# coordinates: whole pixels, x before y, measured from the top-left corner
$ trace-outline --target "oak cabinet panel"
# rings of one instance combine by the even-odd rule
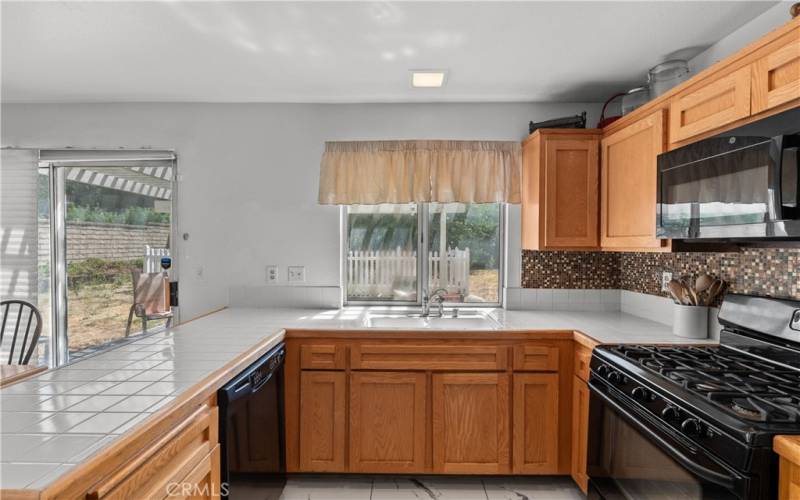
[[[558,374],[518,374],[514,373],[514,385],[513,411],[514,473],[527,474],[558,474],[559,444],[558,392],[559,378]]]
[[[300,468],[305,471],[328,472],[342,472],[346,469],[345,458],[346,376],[344,372],[329,372],[301,371],[300,404]]]
[[[423,472],[425,467],[427,403],[427,378],[424,373],[408,372],[353,372],[350,376],[350,470],[356,472]]]
[[[677,95],[670,103],[670,142],[674,143],[684,141],[705,132],[722,127],[750,115],[751,83],[751,69],[749,65],[718,78],[699,87]]]
[[[796,28],[776,42],[778,46],[768,54],[754,62],[752,66],[751,113],[755,114],[765,111],[796,99],[800,99],[800,28]]]
[[[573,378],[572,411],[572,427],[571,476],[585,494],[587,491],[588,485],[587,462],[588,445],[589,407],[590,394],[588,386],[586,382],[576,376]]]
[[[456,374],[433,374],[432,382],[433,473],[504,474],[510,472],[510,439],[509,418],[510,410],[509,375],[496,373],[460,373]]]
[[[300,363],[301,369],[310,369],[341,370],[345,368],[346,360],[346,355],[345,346],[340,344],[324,344],[319,343],[302,345],[300,349]]]
[[[504,346],[484,344],[459,344],[437,343],[403,344],[382,343],[378,344],[359,343],[351,346],[351,368],[358,370],[443,370],[497,371],[506,369],[508,362],[508,348]]]
[[[599,131],[587,130],[564,130],[552,129],[536,131],[523,147],[522,241],[524,249],[596,249],[599,245],[598,223],[599,173]]]
[[[638,249],[661,249],[665,243],[656,238],[657,169],[657,155],[664,151],[665,141],[664,130],[665,110],[660,110],[604,138],[601,144],[601,247],[605,249],[631,250]]]
[[[557,346],[538,344],[525,344],[513,346],[513,369],[519,371],[558,371],[559,367],[559,360],[560,350]]]

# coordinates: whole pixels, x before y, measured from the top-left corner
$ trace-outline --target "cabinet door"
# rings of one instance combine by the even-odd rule
[[[545,156],[545,244],[546,248],[576,247],[581,248],[598,248],[598,201],[599,181],[598,140],[591,138],[566,140],[554,139],[546,139]]]
[[[211,453],[192,469],[187,476],[178,482],[173,483],[168,486],[166,498],[180,500],[217,500],[221,498],[222,489],[220,473],[220,447],[218,444]]]
[[[674,143],[683,141],[708,131],[721,127],[750,115],[751,75],[751,69],[749,65],[734,72],[707,83],[693,90],[689,90],[676,96],[670,103],[670,142]]]
[[[779,500],[792,500],[800,498],[800,464],[797,464],[781,456],[779,463]]]
[[[353,372],[350,377],[350,470],[356,472],[422,472],[425,466],[426,420],[427,413],[426,374],[413,372]]]
[[[432,385],[433,468],[435,473],[504,474],[510,472],[509,387],[509,375],[496,373],[473,374],[469,373],[454,374],[433,374]]]
[[[756,114],[796,99],[800,99],[800,27],[789,33],[779,41],[778,47],[770,53],[753,63],[752,70],[752,80],[751,113]]]
[[[514,423],[513,427],[514,445],[514,473],[523,474],[558,474],[558,420],[558,374],[520,374],[514,373]]]
[[[345,435],[346,395],[345,390],[346,380],[344,372],[326,372],[302,371],[301,376],[300,405],[300,472],[345,472]]]
[[[587,463],[588,433],[589,403],[590,395],[588,385],[575,375],[573,381],[572,424],[572,432],[571,475],[573,479],[579,486],[585,494],[588,486]]]
[[[662,247],[662,240],[655,238],[656,220],[657,168],[657,155],[664,151],[664,111],[660,110],[604,138],[602,142],[601,187],[601,247],[611,249],[650,249]]]

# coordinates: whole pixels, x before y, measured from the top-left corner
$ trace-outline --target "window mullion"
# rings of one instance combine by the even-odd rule
[[[428,289],[427,277],[429,272],[428,267],[429,266],[427,248],[429,235],[428,232],[428,203],[420,203],[417,205],[418,219],[418,246],[417,254],[418,258],[417,295],[417,303],[421,305],[423,294]]]

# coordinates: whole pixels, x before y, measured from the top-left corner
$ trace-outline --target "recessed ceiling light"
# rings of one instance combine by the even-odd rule
[[[443,86],[445,81],[446,72],[441,70],[412,70],[412,86],[416,88],[438,88]]]

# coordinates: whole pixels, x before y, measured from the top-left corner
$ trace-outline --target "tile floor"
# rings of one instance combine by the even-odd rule
[[[270,494],[256,488],[232,490],[231,500],[577,500],[585,498],[569,477],[530,477],[522,478],[500,477],[456,477],[426,476],[412,477],[370,476],[338,478],[334,476],[305,476],[289,478],[280,496],[274,493]]]

